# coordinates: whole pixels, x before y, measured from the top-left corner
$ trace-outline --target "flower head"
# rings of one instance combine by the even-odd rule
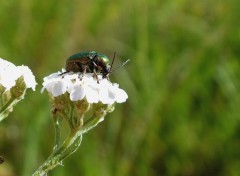
[[[42,92],[45,88],[53,97],[56,97],[63,94],[68,93],[71,101],[77,101],[82,100],[85,98],[88,102],[89,103],[96,103],[100,102],[104,104],[112,104],[116,102],[119,103],[125,102],[128,97],[127,93],[122,89],[120,89],[118,84],[114,83],[112,83],[108,80],[107,79],[103,79],[101,75],[98,75],[98,83],[96,79],[97,78],[94,78],[92,73],[85,73],[84,75],[80,75],[80,73],[66,73],[62,75],[61,76],[61,72],[57,72],[59,73],[54,73],[44,78],[43,87]]]
[[[30,69],[26,66],[16,66],[13,64],[7,61],[0,58],[0,92],[1,96],[0,97],[1,101],[0,110],[0,121],[6,117],[12,110],[14,105],[19,101],[24,98],[25,93],[27,88],[32,88],[32,90],[35,90],[36,83],[35,78]]]
[[[8,90],[9,89],[14,86],[16,81],[20,76],[19,72],[17,71],[17,67],[13,64],[7,61],[0,58],[0,84]]]
[[[23,76],[24,82],[26,84],[26,88],[31,88],[34,90],[37,83],[36,84],[35,78],[30,69],[26,66],[16,66],[10,62],[7,61],[0,58],[0,84],[7,90],[11,89],[12,87],[16,85],[16,81],[22,76]]]

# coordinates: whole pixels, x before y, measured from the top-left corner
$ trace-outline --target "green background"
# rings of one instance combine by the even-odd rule
[[[112,58],[114,51],[117,53],[115,67],[119,65],[127,59],[132,60],[129,64],[111,75],[111,80],[118,83],[129,95],[128,101],[123,104],[117,104],[115,111],[107,116],[105,121],[84,136],[82,144],[78,151],[64,161],[64,167],[58,167],[50,172],[49,176],[149,176],[174,175],[187,176],[217,175],[224,176],[240,176],[240,66],[239,62],[240,52],[240,10],[239,1],[235,0],[126,0],[117,1],[103,0],[90,1],[86,0],[50,0],[46,1],[36,0],[1,0],[0,5],[0,56],[17,65],[26,65],[30,67],[35,75],[38,83],[36,92],[28,90],[25,99],[18,104],[8,118],[0,123],[0,155],[5,156],[6,162],[0,166],[0,176],[30,176],[34,171],[49,155],[53,146],[54,138],[54,131],[51,116],[51,106],[46,92],[40,94],[42,78],[63,68],[68,57],[76,52],[94,50]]]

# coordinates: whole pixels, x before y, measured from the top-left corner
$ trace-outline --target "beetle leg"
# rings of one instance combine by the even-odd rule
[[[64,78],[64,74],[68,73],[68,71],[66,71],[61,73],[58,75],[63,77],[61,78]]]
[[[95,67],[97,68],[97,64],[94,62],[92,62]]]
[[[98,69],[98,68],[97,64],[93,61],[92,63],[94,67],[93,70],[93,78],[94,76],[97,80],[98,85],[99,84],[99,80],[97,74],[96,69]]]
[[[83,71],[81,76],[81,78],[79,73],[79,75],[81,82],[83,78],[86,73],[87,67],[88,66],[84,66],[83,69]]]
[[[93,69],[93,78],[94,76],[97,80],[98,85],[99,84],[99,80],[95,69]]]

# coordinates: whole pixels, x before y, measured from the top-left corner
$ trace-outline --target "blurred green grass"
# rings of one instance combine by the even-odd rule
[[[18,65],[28,65],[34,73],[39,84],[35,92],[28,91],[25,99],[15,107],[14,112],[0,124],[0,154],[6,158],[6,163],[0,166],[0,176],[8,176],[4,171],[12,175],[31,175],[50,153],[53,145],[53,127],[51,117],[51,109],[46,92],[41,95],[40,90],[43,77],[64,67],[66,58],[79,51],[92,50],[103,53],[112,58],[114,51],[118,52],[116,66],[127,59],[132,59],[129,64],[111,76],[112,80],[119,83],[130,95],[127,103],[117,105],[115,111],[107,116],[104,122],[92,131],[85,135],[81,147],[75,154],[64,161],[64,167],[59,167],[48,174],[54,176],[77,175],[88,176],[118,176],[136,175],[140,176],[179,175],[189,176],[203,175],[240,176],[240,136],[239,109],[240,93],[240,76],[239,51],[240,45],[239,2],[235,0],[220,0],[206,1],[186,0],[114,1],[101,0],[89,1],[74,0],[70,2],[66,0],[45,2],[38,0],[32,1],[2,0],[0,4],[0,56]]]

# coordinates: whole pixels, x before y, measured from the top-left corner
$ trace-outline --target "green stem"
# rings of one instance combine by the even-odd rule
[[[55,133],[55,143],[54,150],[58,148],[59,148],[60,144],[61,136],[61,128],[62,118],[60,116],[54,115],[53,117],[54,121]]]
[[[80,130],[79,133],[82,134],[86,133],[87,132],[93,128],[99,124],[97,123],[100,123],[102,118],[104,118],[106,114],[104,114],[104,115],[96,117],[91,117],[83,126]]]
[[[76,136],[77,131],[75,131],[73,130],[65,141],[62,146],[54,150],[50,156],[48,158],[35,172],[32,176],[44,176],[51,170],[57,166],[62,164],[62,160],[77,150],[77,149],[80,145],[81,144],[82,136]]]
[[[3,104],[3,93],[5,92],[1,92],[0,97],[0,105],[2,108]],[[0,86],[1,88],[1,84]]]
[[[9,99],[9,100],[0,110],[0,121],[1,121],[7,116],[3,114],[5,114],[5,113],[9,108],[12,103],[13,105],[13,103],[15,99],[16,98],[13,98]]]
[[[62,145],[58,148],[55,149],[49,157],[35,172],[32,176],[42,176],[46,175],[49,171],[59,165],[61,165],[63,159],[64,159],[73,153],[77,150],[81,143],[82,137],[82,135],[90,130],[98,124],[105,115],[105,113],[100,116],[90,118],[88,122],[84,124],[81,128],[78,128],[72,129],[69,135]]]

